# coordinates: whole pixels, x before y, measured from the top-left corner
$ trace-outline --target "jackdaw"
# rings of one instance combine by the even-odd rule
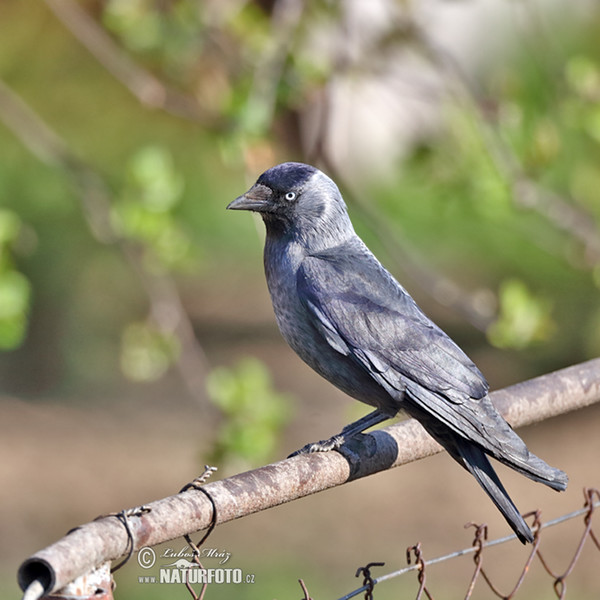
[[[266,226],[264,261],[267,282],[280,332],[293,350],[315,371],[350,396],[376,409],[329,440],[306,445],[300,452],[324,451],[339,447],[346,439],[403,411],[418,420],[449,454],[473,475],[498,508],[523,543],[533,541],[532,532],[509,497],[488,459],[489,455],[529,478],[557,490],[565,490],[568,480],[565,473],[548,465],[529,451],[524,443],[495,409],[488,396],[488,384],[478,368],[452,340],[422,312],[410,295],[380,263],[354,231],[343,198],[335,183],[317,168],[301,163],[287,162],[267,170],[247,192],[229,204],[227,208],[259,212]]]

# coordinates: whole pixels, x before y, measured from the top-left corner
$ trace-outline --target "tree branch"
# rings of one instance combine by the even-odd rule
[[[176,365],[191,396],[197,400],[204,398],[204,379],[209,365],[203,349],[195,336],[192,323],[182,303],[175,281],[167,274],[152,274],[145,268],[136,244],[118,235],[111,224],[110,211],[113,200],[111,191],[99,174],[71,151],[65,141],[44,122],[19,96],[0,79],[0,119],[15,135],[28,150],[44,163],[62,169],[78,192],[87,223],[97,240],[105,244],[113,243],[117,245],[135,273],[146,294],[151,315],[160,331],[175,335],[179,341],[181,349]]]
[[[204,485],[201,491],[192,489],[127,512],[130,538],[122,520],[113,516],[104,517],[74,529],[62,539],[24,561],[19,570],[18,579],[22,589],[40,582],[47,594],[55,591],[97,566],[126,554],[128,550],[154,545],[197,531],[260,511],[440,452],[441,448],[416,421],[411,419],[387,428],[358,436],[345,444],[338,452],[320,453],[298,456]],[[491,394],[494,404],[514,427],[523,426],[574,410],[600,401],[600,358],[586,362],[509,387]]]
[[[161,81],[151,73],[139,65],[121,48],[113,40],[77,3],[70,0],[45,0],[47,5],[63,24],[114,77],[127,87],[130,91],[143,105],[164,110],[169,113],[189,120],[205,122],[208,116],[203,114],[195,98],[173,89]]]
[[[499,175],[504,181],[510,191],[515,206],[535,211],[549,222],[558,230],[565,232],[582,245],[585,251],[584,258],[588,266],[595,266],[600,260],[600,237],[598,228],[593,216],[566,196],[545,188],[528,176],[520,160],[512,150],[499,131],[486,116],[483,103],[479,101],[477,92],[473,89],[473,85],[453,56],[441,46],[433,41],[422,28],[415,22],[413,26],[414,35],[424,52],[443,74],[449,94],[455,98],[456,102],[476,117],[475,125],[479,130],[486,149]]]

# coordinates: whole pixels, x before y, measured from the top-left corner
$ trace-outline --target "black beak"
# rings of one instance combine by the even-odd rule
[[[233,210],[247,210],[259,212],[264,212],[268,209],[273,193],[269,187],[257,183],[248,190],[245,194],[240,196],[230,203],[226,208]]]

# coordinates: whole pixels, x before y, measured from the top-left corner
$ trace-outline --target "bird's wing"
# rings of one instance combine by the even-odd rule
[[[476,366],[448,336],[424,315],[414,301],[365,248],[353,249],[344,248],[344,252],[324,253],[306,258],[297,272],[297,291],[314,326],[335,350],[350,357],[393,396],[402,402],[399,406],[418,418],[432,434],[440,425],[476,443],[497,458],[507,456],[524,460],[528,455],[525,445],[495,410],[487,397],[488,384]]]
[[[333,252],[306,258],[298,271],[297,280],[298,293],[314,324],[332,347],[341,353],[355,357],[365,368],[386,375],[389,384],[394,386],[394,375],[400,376],[399,389],[403,389],[405,381],[411,381],[456,403],[471,399],[479,399],[487,394],[488,386],[483,376],[474,364],[448,336],[424,315],[411,297],[365,249],[346,249],[342,252]]]
[[[333,349],[349,357],[379,384],[412,416],[418,419],[428,432],[473,474],[493,500],[522,540],[530,539],[530,533],[483,453],[487,453],[524,475],[558,490],[566,489],[567,477],[563,472],[548,465],[529,451],[524,443],[495,409],[488,395],[488,385],[480,371],[453,341],[423,314],[412,298],[377,261],[362,243],[305,258],[297,273],[297,291],[311,322]]]

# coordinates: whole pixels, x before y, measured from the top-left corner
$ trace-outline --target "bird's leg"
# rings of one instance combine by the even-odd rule
[[[295,452],[290,454],[288,458],[302,454],[318,452],[324,452],[339,448],[346,440],[371,427],[392,418],[392,416],[384,413],[378,409],[366,415],[360,419],[344,427],[340,433],[331,437],[331,438],[314,443],[310,443]]]

